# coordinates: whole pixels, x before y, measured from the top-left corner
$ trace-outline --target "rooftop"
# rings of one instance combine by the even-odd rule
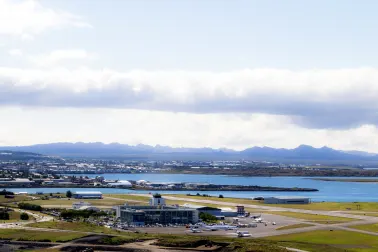
[[[284,199],[309,199],[309,197],[293,196],[274,196],[270,197],[266,197],[264,198],[269,198]]]
[[[103,194],[99,191],[78,191],[73,194]]]

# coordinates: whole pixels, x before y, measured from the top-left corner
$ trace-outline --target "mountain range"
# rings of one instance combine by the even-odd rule
[[[0,161],[6,162],[11,161],[19,161],[38,160],[56,160],[60,158],[57,158],[51,157],[37,153],[20,151],[0,150]]]
[[[358,151],[345,151],[337,150],[327,147],[317,148],[307,145],[301,145],[296,148],[291,149],[264,147],[254,147],[239,151],[224,148],[220,149],[204,148],[177,148],[159,145],[153,146],[140,144],[138,145],[130,145],[117,143],[105,144],[100,142],[88,143],[78,142],[76,143],[57,143],[41,144],[26,146],[6,146],[0,147],[0,150],[17,151],[39,153],[44,155],[65,157],[66,158],[113,158],[136,159],[171,160],[235,160],[239,159],[254,160],[279,161],[330,161],[337,162],[341,161],[346,162],[378,162],[378,155],[376,154]]]

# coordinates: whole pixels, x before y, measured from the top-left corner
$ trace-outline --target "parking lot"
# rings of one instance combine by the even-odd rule
[[[239,227],[237,230],[249,231],[253,238],[254,234],[271,232],[273,236],[276,231],[277,233],[276,228],[289,225],[300,223],[298,219],[282,216],[270,214],[262,214],[262,223],[256,223],[258,227],[250,228]],[[170,226],[166,227],[141,227],[133,228],[133,230],[143,233],[175,234],[198,235],[207,236],[211,235],[228,236],[230,237],[235,236],[236,238],[236,230],[221,230],[213,231],[202,229],[201,228],[202,232],[198,233],[194,233],[188,228],[181,226],[173,227]],[[250,218],[239,218],[239,223],[243,224],[247,224],[254,223],[254,219]],[[233,218],[226,218],[225,222],[231,225]],[[277,225],[272,225],[274,221]]]

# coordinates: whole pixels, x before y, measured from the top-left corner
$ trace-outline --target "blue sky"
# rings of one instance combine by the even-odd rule
[[[377,66],[378,50],[375,50],[378,39],[375,30],[378,25],[376,14],[378,3],[374,1],[336,1],[217,1],[213,0],[201,1],[197,0],[191,1],[106,1],[101,0],[63,1],[41,1],[44,6],[67,11],[82,16],[94,29],[61,29],[42,34],[37,40],[28,44],[25,49],[32,53],[57,48],[85,48],[89,51],[95,51],[101,55],[101,62],[93,63],[94,67],[109,67],[121,70],[126,70],[138,68],[155,70],[160,69],[179,69],[223,71],[244,68],[268,67],[297,69],[320,68],[343,68],[367,66]]]
[[[64,141],[93,141],[171,145],[175,146],[229,148],[242,149],[254,145],[293,148],[301,144],[309,144],[318,147],[325,145],[335,148],[375,151],[378,146],[378,110],[378,34],[377,1],[288,1],[156,0],[107,0],[16,0],[0,0],[0,115],[5,122],[0,129],[0,145],[18,145]],[[26,134],[31,129],[35,134]]]

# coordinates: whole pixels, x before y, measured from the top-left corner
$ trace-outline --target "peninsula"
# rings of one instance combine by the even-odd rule
[[[310,178],[313,180],[336,182],[353,182],[370,183],[378,183],[378,179],[373,179],[355,178],[351,178],[353,179],[347,178],[348,179],[342,178]]]

